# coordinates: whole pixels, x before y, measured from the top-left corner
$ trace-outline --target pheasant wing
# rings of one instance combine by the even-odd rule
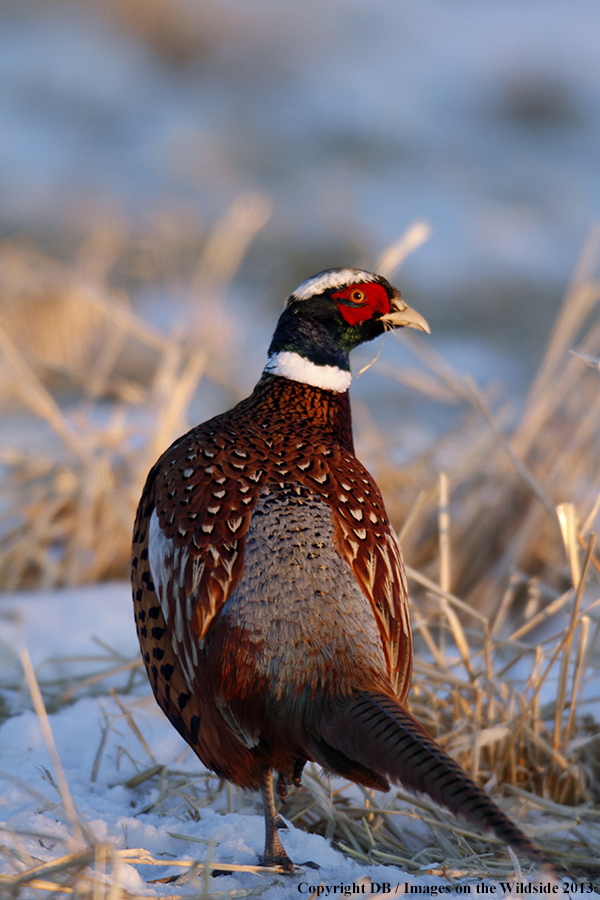
[[[338,552],[348,562],[361,589],[371,604],[380,632],[392,684],[400,702],[404,702],[409,689],[412,671],[412,636],[408,605],[408,592],[404,567],[399,543],[387,515],[379,489],[370,475],[354,457],[347,456],[340,463],[335,494],[332,498],[335,540]]]
[[[186,740],[195,744],[194,714],[187,706],[195,686],[201,649],[208,630],[242,573],[246,531],[265,476],[258,461],[244,449],[234,445],[235,433],[209,422],[193,430],[172,445],[158,461],[149,474],[139,506],[134,531],[133,556],[133,592],[136,603],[136,620],[143,656],[158,702]]]

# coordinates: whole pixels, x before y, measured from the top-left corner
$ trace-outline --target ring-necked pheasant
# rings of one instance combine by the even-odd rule
[[[288,782],[298,783],[306,760],[314,760],[330,772],[383,791],[391,780],[423,793],[497,836],[540,864],[550,862],[404,708],[412,670],[412,645],[405,576],[400,550],[376,483],[354,455],[349,396],[350,350],[390,329],[405,326],[429,331],[424,319],[401,300],[399,292],[381,276],[350,268],[334,268],[306,280],[288,299],[275,331],[264,372],[251,396],[229,411],[191,430],[165,451],[148,476],[136,518],[133,549],[133,591],[137,628],[144,662],[159,706],[206,766],[235,784],[263,792],[266,832],[264,862],[294,870],[277,834],[280,821],[274,806],[273,769],[279,773],[278,788],[283,797]]]

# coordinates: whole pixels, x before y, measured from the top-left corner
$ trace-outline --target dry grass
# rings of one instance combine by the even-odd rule
[[[123,235],[102,235],[83,249],[73,267],[61,266],[23,245],[0,244],[0,285],[4,304],[0,312],[0,369],[7,402],[14,397],[39,425],[29,448],[0,444],[0,460],[11,472],[2,485],[5,498],[0,514],[0,583],[5,591],[27,586],[72,585],[126,576],[133,515],[146,474],[158,456],[186,427],[186,411],[200,380],[205,377],[225,388],[237,400],[239,388],[231,379],[229,365],[233,325],[220,302],[248,244],[269,215],[268,203],[260,195],[241,196],[203,242],[199,260],[180,292],[189,298],[186,327],[166,335],[134,313],[125,291],[111,287],[111,277],[132,251]],[[55,396],[76,395],[76,402],[60,404]],[[167,269],[173,260],[169,255],[162,261]]]
[[[453,551],[452,585],[460,596],[493,618],[512,575],[520,578],[510,610],[506,605],[501,614],[516,614],[534,578],[535,590],[561,592],[571,582],[556,508],[565,501],[573,504],[582,548],[597,519],[600,496],[600,456],[597,451],[600,428],[600,397],[597,368],[584,363],[600,356],[600,320],[592,315],[600,297],[600,283],[594,275],[600,256],[600,228],[592,229],[563,303],[547,352],[522,409],[516,413],[509,403],[499,403],[494,410],[483,392],[469,379],[453,369],[423,341],[406,334],[399,337],[429,370],[424,377],[420,371],[386,369],[391,376],[410,383],[438,400],[444,397],[464,404],[470,411],[456,429],[402,470],[382,462],[378,474],[392,518],[400,529],[420,487],[425,492],[402,542],[407,560],[439,580],[437,505],[437,472],[446,472],[450,483]]]
[[[599,388],[600,323],[589,322],[600,292],[594,269],[600,256],[600,233],[592,232],[568,291],[545,358],[521,412],[499,406],[418,340],[404,339],[428,369],[389,370],[389,374],[436,398],[465,404],[469,411],[452,432],[402,470],[394,467],[382,450],[376,470],[409,562],[414,627],[420,645],[410,707],[440,741],[549,854],[589,880],[597,880],[600,855],[600,727],[588,702],[598,681],[599,588],[600,563],[593,533],[600,501]],[[262,198],[246,197],[205,237],[199,267],[189,275],[186,290],[199,296],[199,314],[185,333],[163,334],[134,313],[125,294],[112,288],[110,274],[122,254],[114,247],[93,271],[59,265],[19,245],[0,245],[0,275],[5,297],[21,298],[21,307],[46,310],[44,334],[28,341],[28,315],[0,314],[0,357],[4,377],[21,406],[54,434],[57,450],[0,448],[7,471],[0,537],[0,578],[5,588],[81,583],[125,574],[133,509],[149,464],[185,425],[186,411],[200,378],[209,378],[237,394],[226,367],[227,349],[219,342],[226,316],[220,302],[248,243],[269,212]],[[303,789],[290,795],[283,813],[298,826],[323,834],[356,860],[398,864],[412,873],[426,870],[450,876],[507,877],[513,868],[496,840],[475,833],[429,803],[394,791],[384,796],[332,783],[308,766]],[[52,862],[41,863],[2,845],[18,869],[18,876],[3,876],[2,887],[16,897],[21,890],[113,898],[131,896],[116,886],[121,862],[160,865],[141,850],[123,852],[97,843],[72,809],[73,847]],[[37,681],[26,664],[28,682],[39,718],[84,692],[113,694],[122,720],[145,745],[128,693],[142,675],[137,660],[124,660],[106,646],[85,675]],[[149,779],[158,779],[159,794],[152,811],[179,809],[193,818],[203,806],[221,796],[226,810],[240,808],[250,802],[213,778],[169,770],[145,747],[148,763],[128,785],[132,791]],[[380,261],[391,268],[426,235],[420,225]],[[211,848],[188,874],[206,894]],[[97,777],[113,720],[107,720],[91,777]],[[137,345],[138,376],[122,350]],[[65,402],[64,381],[79,396],[76,404]],[[215,326],[199,324],[208,308]],[[61,785],[61,799],[67,810],[69,788]]]

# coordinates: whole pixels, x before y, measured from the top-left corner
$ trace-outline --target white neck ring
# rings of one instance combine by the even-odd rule
[[[269,356],[265,368],[265,372],[285,377],[289,379],[327,390],[331,390],[342,393],[348,390],[350,386],[352,377],[350,372],[343,370],[336,366],[324,365],[317,365],[296,353],[288,351],[282,351]]]

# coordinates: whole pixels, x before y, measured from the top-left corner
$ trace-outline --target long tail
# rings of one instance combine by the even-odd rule
[[[541,866],[550,866],[558,878],[571,877],[567,871],[549,859],[500,809],[485,792],[435,741],[417,721],[393,698],[380,693],[363,692],[353,699],[342,713],[320,727],[321,739],[314,747],[315,756],[324,767],[336,773],[372,787],[387,790],[390,782],[398,782],[412,791],[428,794],[432,799],[452,812],[463,816],[483,830],[491,829],[502,840]]]

